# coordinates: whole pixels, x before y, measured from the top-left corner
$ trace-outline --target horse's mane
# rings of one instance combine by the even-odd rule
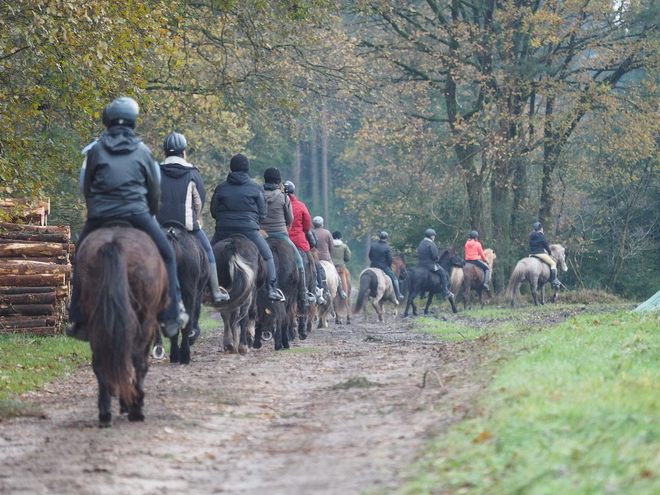
[[[442,262],[445,258],[454,256],[456,253],[455,249],[452,245],[452,247],[448,247],[443,250],[439,255],[439,259],[438,257],[439,262]]]

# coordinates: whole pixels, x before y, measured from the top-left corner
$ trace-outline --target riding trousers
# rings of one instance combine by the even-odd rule
[[[216,263],[211,244],[210,243],[205,233],[201,229],[190,231],[198,239],[206,253],[209,263]]]
[[[382,270],[391,278],[397,297],[400,293],[399,286],[399,282],[396,276],[390,267],[388,267]]]
[[[554,259],[549,255],[545,253],[542,253],[538,254],[532,254],[529,256],[538,258],[542,261],[550,266],[550,268],[556,270],[556,263]]]
[[[466,260],[466,262],[470,263],[476,266],[486,273],[490,268],[486,263],[480,260]]]
[[[87,220],[79,237],[77,245],[80,246],[86,237],[93,231],[112,221],[118,221],[130,223],[134,227],[148,234],[156,245],[165,265],[169,280],[169,294],[170,303],[166,310],[159,316],[159,320],[170,320],[179,317],[179,303],[181,299],[177,273],[175,253],[161,228],[153,216],[147,213],[122,217],[95,218]],[[73,274],[71,300],[69,310],[69,321],[82,323],[83,320],[79,305],[80,301],[80,291],[75,269]]]

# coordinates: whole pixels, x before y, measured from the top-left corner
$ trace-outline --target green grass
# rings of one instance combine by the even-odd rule
[[[32,407],[16,399],[14,395],[41,388],[63,374],[74,370],[91,360],[91,352],[88,343],[78,341],[61,335],[55,336],[32,336],[20,334],[5,334],[0,336],[0,419],[19,415],[36,414]]]
[[[444,321],[427,317],[421,317],[415,321],[415,326],[413,332],[429,333],[440,340],[451,342],[458,342],[473,339],[482,336],[484,332],[478,328],[466,325],[459,321]]]
[[[505,356],[488,390],[477,405],[475,416],[457,424],[447,434],[429,445],[422,459],[414,468],[411,480],[404,493],[412,494],[604,494],[608,493],[647,494],[660,493],[660,346],[659,318],[653,314],[633,314],[626,311],[610,314],[583,314],[553,326],[522,325],[517,332],[511,331],[511,322],[492,335],[498,352]]]

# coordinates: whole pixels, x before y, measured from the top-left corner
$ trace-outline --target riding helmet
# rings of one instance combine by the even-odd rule
[[[383,240],[388,238],[389,236],[387,232],[383,231],[379,233],[379,238]]]
[[[318,228],[319,227],[323,227],[324,223],[324,219],[320,216],[317,216],[313,218],[312,222],[314,227]]]
[[[166,155],[168,156],[180,154],[187,148],[187,142],[185,137],[181,134],[176,132],[171,132],[165,139],[163,145],[163,149]]]
[[[478,233],[477,231],[471,231],[469,235],[469,238],[472,239],[477,239],[479,234]]]
[[[535,231],[539,231],[543,228],[541,223],[539,222],[535,222],[533,225],[533,230]]]
[[[266,169],[264,173],[264,179],[266,183],[280,184],[281,180],[281,174],[278,168],[274,167],[269,167],[271,168]]]
[[[136,101],[129,97],[121,97],[114,100],[103,109],[102,116],[102,122],[108,128],[115,125],[124,125],[134,127],[137,118],[139,114],[139,107]]]
[[[285,193],[288,194],[294,194],[295,192],[295,184],[290,181],[286,181],[284,184]]]
[[[425,237],[429,238],[433,236],[436,236],[436,233],[434,229],[428,228],[430,229],[426,229],[424,233]]]

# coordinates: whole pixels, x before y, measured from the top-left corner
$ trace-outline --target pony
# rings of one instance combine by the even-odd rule
[[[309,332],[311,332],[312,323],[317,313],[317,307],[316,303],[310,303],[307,307],[299,308],[297,321],[298,337],[301,340],[305,340]],[[314,253],[310,250],[306,252],[298,248],[299,253],[303,260],[306,282],[306,287],[308,292],[313,293],[317,276]]]
[[[411,306],[413,315],[417,317],[417,308],[413,300],[423,291],[428,292],[428,298],[424,311],[424,315],[428,314],[434,295],[438,293],[448,293],[448,298],[453,314],[458,312],[455,303],[454,296],[448,287],[443,287],[439,277],[423,267],[418,266],[408,269],[407,285],[408,293],[406,308],[403,316],[407,317]],[[438,263],[446,275],[448,284],[452,267],[462,268],[465,264],[465,260],[461,258],[453,247],[447,247],[439,255]]]
[[[170,354],[169,359],[170,363],[190,364],[190,347],[199,336],[201,332],[198,324],[201,311],[202,297],[209,278],[209,265],[207,255],[199,241],[178,222],[170,221],[164,225],[166,236],[174,251],[177,262],[177,274],[180,286],[182,300],[190,319],[186,327],[181,330],[181,343],[179,347],[179,334],[170,338]],[[162,344],[161,333],[157,333],[156,347]]]
[[[377,314],[378,322],[384,322],[384,304],[389,301],[397,307],[399,304],[391,279],[383,270],[371,267],[365,269],[360,273],[359,280],[359,289],[356,304],[352,312],[357,313],[364,307],[366,321],[366,309],[365,300],[370,299],[371,303]],[[395,275],[402,282],[407,278],[407,273],[405,257],[402,255],[393,255],[392,269]]]
[[[99,385],[98,402],[100,426],[106,427],[112,425],[111,396],[119,396],[120,413],[128,413],[128,421],[144,421],[143,408],[145,394],[144,383],[149,363],[148,359],[158,326],[157,316],[167,308],[169,283],[164,263],[155,244],[147,234],[135,228],[124,226],[102,227],[91,232],[78,249],[76,260],[77,279],[81,289],[81,309],[89,337],[92,354],[92,366]]]
[[[329,315],[333,309],[333,303],[337,294],[338,284],[338,276],[333,261],[321,260],[319,262],[325,271],[327,284],[329,292],[329,296],[328,300],[325,304],[318,306],[318,328],[328,328],[328,319]]]
[[[522,259],[518,262],[511,275],[506,293],[508,298],[511,298],[511,306],[515,308],[515,303],[518,292],[523,282],[529,282],[532,295],[535,305],[545,305],[545,284],[549,282],[550,274],[550,270],[549,266],[538,258],[531,256]],[[565,272],[568,270],[566,262],[565,248],[559,244],[553,244],[549,246],[551,251],[550,254],[557,263],[559,269]],[[556,302],[559,287],[554,287],[554,293],[551,299],[552,303]],[[537,295],[539,287],[541,292],[540,301]]]
[[[480,305],[483,307],[485,303],[482,296],[483,290],[484,272],[472,263],[466,262],[461,270],[452,270],[451,277],[451,292],[458,297],[462,288],[463,290],[462,298],[463,296],[464,310],[468,307],[472,307],[469,295],[472,290],[476,291],[478,296]],[[486,257],[486,264],[489,266],[492,274],[494,260],[496,259],[496,254],[491,248],[483,250]],[[488,296],[492,298],[491,289],[487,289]]]
[[[268,238],[267,242],[272,252],[277,272],[278,286],[287,300],[283,302],[274,302],[268,299],[265,285],[257,292],[257,309],[258,313],[253,348],[262,348],[262,337],[267,332],[272,332],[274,339],[275,350],[290,349],[289,341],[295,339],[295,325],[298,289],[299,273],[296,264],[294,249],[289,243],[281,239]]]
[[[351,324],[351,312],[350,295],[352,287],[351,284],[351,275],[349,270],[345,267],[336,267],[339,278],[340,277],[343,289],[347,296],[347,297],[343,299],[338,295],[336,296],[334,301],[335,315],[335,324],[342,324],[345,316],[346,320],[346,324]]]
[[[255,244],[243,235],[235,234],[213,245],[213,250],[216,262],[219,284],[228,290],[231,299],[216,304],[215,306],[221,314],[224,326],[223,346],[225,353],[239,353],[244,355],[253,344],[257,313],[257,292],[265,283],[267,274],[266,265]]]

